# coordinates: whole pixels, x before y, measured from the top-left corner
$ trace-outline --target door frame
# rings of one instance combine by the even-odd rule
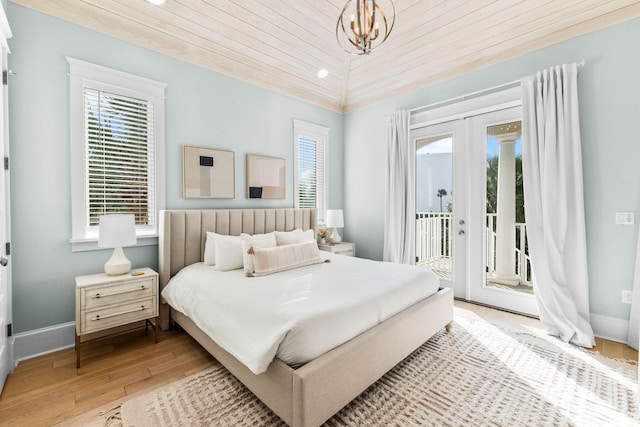
[[[0,227],[4,228],[4,241],[0,241],[0,256],[6,256],[8,263],[5,267],[0,266],[0,280],[4,281],[6,288],[6,305],[0,308],[6,311],[2,317],[6,319],[0,326],[0,334],[5,335],[4,350],[6,354],[2,356],[5,360],[0,361],[0,392],[3,388],[7,375],[14,371],[15,365],[13,345],[14,341],[8,325],[12,324],[12,282],[10,252],[4,253],[8,249],[5,243],[10,241],[11,236],[10,197],[10,176],[7,163],[9,158],[8,83],[9,73],[8,64],[8,56],[9,52],[8,39],[12,37],[11,31],[4,9],[0,3],[0,60],[5,81],[2,85],[2,96],[0,100],[0,133],[0,158],[2,165],[3,179],[0,180],[0,185],[4,186],[4,199],[0,201],[4,206],[0,208],[4,213],[4,218],[0,217]]]

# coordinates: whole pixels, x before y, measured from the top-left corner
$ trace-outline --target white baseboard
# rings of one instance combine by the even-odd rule
[[[42,355],[69,348],[75,347],[75,322],[61,324],[17,334],[13,336],[14,364],[14,368],[21,361]],[[116,327],[106,330],[84,335],[81,337],[81,342],[97,338],[124,331],[129,331],[136,328],[142,328],[146,325],[144,321],[139,321],[133,323]]]
[[[12,337],[14,342],[13,346],[14,354],[14,366],[17,366],[18,362],[35,357],[75,346],[75,322],[70,322],[16,334]]]
[[[601,338],[626,344],[627,340],[629,324],[628,320],[590,313],[590,322],[596,336]]]
[[[75,322],[70,322],[17,334],[12,337],[14,341],[13,347],[14,353],[14,367],[20,361],[68,348],[75,346]],[[606,339],[626,344],[627,342],[628,326],[629,322],[627,320],[590,313],[590,322],[596,336]]]

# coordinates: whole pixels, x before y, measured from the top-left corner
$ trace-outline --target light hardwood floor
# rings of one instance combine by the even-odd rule
[[[103,340],[83,344],[81,368],[76,370],[74,348],[68,349],[21,362],[13,373],[8,378],[0,399],[0,426],[43,426],[59,423],[91,410],[96,413],[106,405],[110,407],[135,395],[195,373],[218,363],[181,329],[173,329],[161,334],[159,343],[154,345],[152,333],[145,335],[143,330]],[[494,323],[541,329],[540,322],[534,319],[459,301],[455,301],[456,311],[471,312]],[[597,338],[595,350],[608,357],[637,361],[638,353],[625,345]]]

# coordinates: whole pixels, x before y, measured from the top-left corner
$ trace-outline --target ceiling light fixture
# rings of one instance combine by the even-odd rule
[[[164,4],[166,0],[146,0],[150,3],[154,5],[160,5]]]
[[[329,73],[328,70],[324,69],[322,69],[317,72],[317,77],[323,79],[327,77]]]
[[[392,31],[395,21],[395,8],[392,0],[388,0],[390,13],[389,20],[376,0],[348,0],[343,8],[336,25],[336,37],[340,46],[349,54],[358,55],[368,54],[376,48],[386,40]]]

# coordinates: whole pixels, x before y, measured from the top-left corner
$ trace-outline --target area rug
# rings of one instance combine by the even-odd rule
[[[628,363],[617,362],[574,347],[538,332],[522,329],[500,327],[477,318],[457,316],[451,333],[441,332],[437,334],[326,422],[326,426],[506,426],[640,426],[640,412],[637,399],[637,367]],[[279,426],[285,424],[220,365],[207,370],[124,403],[121,409],[121,421],[124,426]]]

